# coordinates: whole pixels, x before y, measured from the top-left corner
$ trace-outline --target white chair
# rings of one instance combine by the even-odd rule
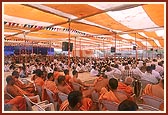
[[[160,111],[160,110],[149,105],[143,104],[137,104],[138,106],[138,111]]]
[[[119,104],[118,103],[106,100],[101,100],[100,102],[101,106],[100,110],[102,110],[103,106],[109,111],[118,111],[118,106]]]
[[[39,96],[40,96],[40,99],[42,99],[42,87],[35,84],[35,87]]]
[[[142,80],[142,78],[140,81],[142,85],[142,89],[144,89],[145,88],[147,84],[154,84],[151,82],[146,80]]]
[[[58,92],[58,96],[61,100],[63,103],[66,99],[67,101],[68,95],[62,92]]]
[[[50,110],[53,110],[52,104],[50,103],[46,100],[41,102],[39,96],[39,95],[34,96],[30,97],[28,97],[25,95],[23,95],[26,101],[27,105],[28,108],[26,108],[30,111],[45,111],[46,109],[47,107],[47,109],[50,108]],[[37,101],[37,103],[34,102],[30,99],[36,99]]]
[[[50,102],[54,104],[54,107],[56,111],[60,109],[59,108],[58,105],[59,107],[58,102],[55,102],[53,96],[54,95],[55,95],[52,91],[46,88],[43,89],[45,89],[48,96],[49,96]]]
[[[95,91],[93,91],[91,95],[93,102],[97,103],[98,101],[99,103],[99,93]]]
[[[72,83],[73,89],[76,91],[82,91],[80,90],[84,87],[83,86],[77,83],[73,82]]]
[[[27,84],[31,83],[33,82],[31,82],[25,78],[20,78],[21,82],[27,85]]]
[[[145,104],[149,105],[158,109],[160,108],[161,104],[165,103],[164,102],[164,100],[157,97],[146,95],[142,95],[141,97]]]

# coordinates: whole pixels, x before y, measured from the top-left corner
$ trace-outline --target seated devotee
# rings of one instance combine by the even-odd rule
[[[136,64],[133,64],[132,67],[132,72],[133,76],[131,76],[135,79],[140,79],[142,75],[142,74],[141,70],[137,67],[136,68]]]
[[[121,72],[118,68],[119,68],[118,64],[115,64],[113,70],[112,69],[114,77],[118,79],[119,81],[121,78],[122,73]]]
[[[80,73],[84,72],[81,67],[81,64],[78,64],[76,68],[76,70],[79,74]]]
[[[35,91],[35,87],[34,87],[33,83],[30,82],[29,84],[24,84],[18,79],[19,77],[19,72],[17,71],[13,71],[12,74],[12,76],[15,81],[15,85],[16,85],[23,90],[26,91],[30,92],[30,93]]]
[[[70,80],[71,84],[76,83],[82,86],[80,87],[81,89],[80,90],[82,91],[83,95],[83,97],[90,97],[92,92],[93,92],[94,88],[94,86],[93,88],[94,84],[90,84],[84,83],[78,78],[78,73],[75,69],[72,73],[73,74],[73,78]],[[75,89],[74,88],[74,90],[75,90]]]
[[[154,75],[157,80],[160,81],[162,78],[159,73],[159,72],[156,71],[155,68],[156,70],[156,65],[155,64],[151,64],[152,71],[152,75]]]
[[[141,80],[145,80],[150,82],[154,84],[157,84],[158,82],[158,81],[154,75],[152,75],[152,70],[151,66],[147,66],[146,69],[146,71],[142,76]]]
[[[66,100],[62,103],[60,107],[60,111],[87,111],[91,109],[92,103],[92,102],[90,98],[83,98],[82,93],[79,91],[74,91],[70,92],[68,96],[68,100]]]
[[[145,65],[140,68],[140,69],[142,73],[142,74],[146,72],[146,70],[147,66]],[[141,75],[141,77],[142,77],[142,76]]]
[[[119,104],[118,109],[118,111],[137,111],[138,109],[138,105],[133,101],[127,99],[123,101]]]
[[[61,74],[55,66],[54,70],[54,74],[53,72],[54,79],[58,79],[58,76],[61,75]]]
[[[81,69],[83,72],[87,72],[88,70],[86,63],[85,63],[81,65]]]
[[[54,93],[56,95],[53,95],[53,96],[56,102],[58,100],[57,93],[58,93],[58,89],[54,81],[53,73],[49,73],[48,76],[48,80],[45,80],[43,87],[48,89]],[[42,91],[42,96],[43,100],[46,100],[43,98],[47,98],[43,96],[45,96],[44,92],[45,93],[46,92]]]
[[[69,70],[67,69],[64,70],[65,78],[66,83],[70,84],[69,83],[69,79],[70,81],[71,77],[69,74]]]
[[[107,77],[107,75],[106,75],[102,73],[103,74],[100,74],[98,78],[94,81],[94,88],[96,92],[100,93],[100,92],[102,88],[107,86],[108,85],[108,81],[109,81]]]
[[[17,107],[15,105],[11,104],[4,104],[4,111],[18,111]]]
[[[155,97],[157,97],[164,100],[164,79],[160,80],[160,82],[158,84],[154,85],[150,84],[146,85],[145,89],[143,91],[142,95],[147,95]],[[159,109],[162,110],[164,110],[164,103],[161,104]]]
[[[23,78],[27,77],[26,72],[24,68],[25,67],[20,66],[19,69],[19,75],[22,79]]]
[[[17,96],[14,98],[12,98],[7,95],[6,94],[4,91],[5,96],[4,94],[4,101],[5,105],[13,105],[15,108],[16,109],[19,111],[25,111],[26,109],[26,102],[25,98],[24,98],[21,96]],[[13,110],[9,110],[9,109],[5,108],[4,108],[7,112],[8,110],[10,111],[15,111]]]
[[[90,76],[95,77],[93,76],[97,76],[99,72],[98,71],[95,66],[92,66],[92,68],[90,72]]]
[[[43,76],[42,77],[43,73],[40,69],[37,69],[35,72],[36,76],[34,81],[35,85],[40,86],[42,87],[44,84],[44,79],[42,78]]]
[[[93,84],[87,84],[82,82],[78,77],[78,72],[75,70],[72,72],[73,76],[70,81],[70,82],[74,82],[79,84],[85,87],[93,86]]]
[[[146,85],[145,89],[143,91],[143,95],[147,95],[154,96],[159,98],[164,99],[164,79],[162,79],[162,81],[161,79],[159,83],[154,85],[150,84]]]
[[[99,98],[100,102],[102,100],[106,100],[114,102],[119,103],[128,98],[126,94],[122,93],[119,91],[118,91],[117,87],[118,89],[118,83],[117,79],[113,78],[112,77],[109,81],[109,82],[106,88],[104,87],[102,88],[100,94],[101,94]]]
[[[68,94],[72,91],[74,90],[65,82],[65,76],[59,76],[58,79],[58,90],[66,94]]]
[[[129,98],[133,93],[133,87],[131,86],[133,81],[133,78],[131,77],[126,77],[124,82],[118,82],[118,88],[117,89],[125,92],[125,93]]]
[[[10,75],[8,76],[7,76],[6,80],[7,84],[5,88],[5,91],[9,93],[12,97],[21,96],[23,96],[23,94],[29,96],[34,96],[34,94],[32,93],[27,92],[21,89],[17,86],[16,87],[15,82],[11,75]]]
[[[114,77],[112,69],[109,67],[107,67],[105,71],[105,76],[106,74],[109,79]]]
[[[125,78],[129,76],[132,77],[132,71],[128,65],[127,64],[124,68],[124,70],[122,72],[122,78],[121,78],[124,82],[125,80]]]
[[[156,65],[156,69],[155,70],[160,73],[160,77],[161,76],[164,74],[164,70],[163,63],[162,62],[158,62],[158,65]]]

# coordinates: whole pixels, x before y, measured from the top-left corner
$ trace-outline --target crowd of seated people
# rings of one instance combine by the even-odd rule
[[[74,58],[70,58],[71,64],[68,68],[68,61],[67,57],[61,57],[53,57],[49,59],[45,57],[40,57],[43,59],[35,58],[36,59],[31,58],[27,60],[28,64],[23,64],[22,70],[17,68],[20,68],[16,66],[16,62],[12,61],[4,66],[6,67],[4,71],[8,70],[12,72],[12,74],[6,77],[7,84],[5,87],[4,92],[9,94],[15,99],[21,98],[24,101],[20,101],[20,105],[16,100],[13,104],[9,101],[12,100],[5,97],[5,104],[11,104],[15,106],[19,110],[18,106],[23,106],[21,110],[26,110],[26,105],[23,94],[30,97],[39,94],[37,90],[37,86],[41,87],[41,99],[50,101],[50,100],[46,92],[46,88],[53,92],[55,96],[54,100],[59,102],[59,110],[64,111],[78,111],[76,110],[85,111],[99,111],[99,105],[94,103],[102,102],[100,100],[106,100],[118,103],[120,106],[118,110],[122,110],[124,111],[122,103],[125,99],[136,103],[140,103],[131,96],[134,95],[136,89],[133,84],[136,79],[140,82],[144,80],[146,81],[150,81],[150,83],[143,87],[141,95],[146,95],[155,96],[164,100],[164,89],[163,85],[164,81],[164,62],[162,61],[152,60],[147,59],[143,60],[136,60],[132,58],[124,58],[119,59],[107,58],[102,59],[90,58],[76,58],[76,62]],[[78,78],[78,74],[81,74],[81,72],[90,72],[90,77],[95,77],[95,80],[91,83],[84,83]],[[20,81],[20,79],[28,75],[33,75],[29,84],[25,84]],[[58,92],[61,92],[69,96],[66,101],[61,102],[58,96]],[[98,102],[93,102],[92,92],[96,92],[98,95]],[[73,83],[77,83],[81,86],[80,90],[76,91],[73,86]],[[131,109],[129,111],[136,110],[137,106],[134,105],[135,109]],[[104,106],[102,110],[108,110]],[[6,69],[8,64],[10,70]],[[25,73],[25,76],[24,76],[20,73]],[[70,73],[70,72],[72,72],[72,77]],[[164,110],[161,107],[160,110]]]

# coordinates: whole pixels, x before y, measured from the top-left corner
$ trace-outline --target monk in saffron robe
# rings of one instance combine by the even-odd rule
[[[124,91],[129,98],[133,93],[133,87],[132,89],[131,85],[133,81],[133,78],[129,77],[126,77],[124,83],[122,82],[118,82],[118,88],[117,89]]]
[[[159,83],[155,85],[149,84],[147,85],[143,91],[143,95],[148,95],[152,96],[157,97],[164,100],[164,80],[162,79]],[[163,110],[164,108],[164,104],[161,104],[160,108],[158,109]]]
[[[26,100],[21,96],[16,96],[15,98],[9,99],[10,98],[6,99],[5,97],[4,103],[8,104],[15,105],[18,110],[21,111],[25,111],[26,109]]]
[[[19,87],[20,88],[25,91],[30,92],[30,93],[35,91],[35,88],[33,84],[34,83],[24,84],[19,80],[18,81],[19,73],[18,71],[13,71],[12,74],[12,76],[15,81],[15,85]]]
[[[118,86],[118,82],[115,78],[111,78],[109,81],[108,87],[107,88],[103,87],[101,90],[99,100],[101,101],[102,100],[106,100],[118,103],[118,104],[124,100],[128,98],[124,93],[118,92],[117,88]],[[104,110],[106,109],[104,108],[103,108]]]
[[[32,93],[27,92],[21,89],[17,86],[16,87],[15,82],[12,77],[12,76],[9,75],[6,79],[7,83],[6,87],[5,88],[6,93],[7,92],[14,97],[19,96],[27,95],[28,96],[34,96],[34,94]]]
[[[58,79],[58,86],[57,86],[59,91],[64,92],[62,93],[68,94],[72,91],[74,90],[65,82],[65,76],[59,76]]]
[[[55,95],[53,97],[55,101],[58,101],[58,96],[57,93],[58,93],[58,89],[54,81],[53,73],[50,73],[48,74],[48,80],[45,81],[44,85],[43,85],[44,90],[46,88],[53,92]],[[42,95],[44,95],[43,93]],[[43,96],[42,96],[44,98]],[[44,93],[44,92],[43,92]],[[44,100],[44,99],[43,100]]]
[[[69,92],[68,99],[63,102],[60,107],[60,111],[87,111],[91,109],[92,104],[92,100],[89,98],[84,98],[82,97],[82,93],[79,91],[72,91],[70,94]]]
[[[102,74],[100,74],[99,78],[97,78],[94,82],[94,86],[95,92],[96,90],[99,94],[102,88],[107,86],[108,85],[108,81],[110,80],[108,80],[106,75]]]
[[[42,77],[43,73],[40,69],[37,69],[36,72],[36,77],[35,82],[34,80],[35,85],[43,87],[42,86],[44,85],[44,81]]]

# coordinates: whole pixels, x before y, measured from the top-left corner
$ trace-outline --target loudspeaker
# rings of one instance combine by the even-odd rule
[[[136,46],[133,46],[133,50],[136,50]]]
[[[115,47],[111,47],[111,52],[115,52]]]
[[[68,51],[69,49],[69,45],[68,47],[69,43],[67,42],[62,42],[62,51]],[[70,51],[72,51],[73,47],[73,43],[70,43]]]

